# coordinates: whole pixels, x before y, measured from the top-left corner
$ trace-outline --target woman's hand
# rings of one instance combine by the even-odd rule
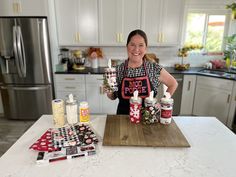
[[[108,98],[112,100],[115,100],[116,98],[115,93],[109,88],[105,85],[101,86],[103,87],[103,92],[106,93]]]
[[[163,70],[161,70],[159,78],[160,82],[161,82],[167,86],[167,90],[166,91],[170,93],[171,97],[173,95],[178,86],[178,84],[175,78],[170,74],[163,68],[161,69]]]

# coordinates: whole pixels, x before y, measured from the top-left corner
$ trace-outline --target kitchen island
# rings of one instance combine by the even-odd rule
[[[102,146],[102,141],[106,119],[106,115],[92,115],[91,125],[100,140],[97,146],[97,154],[89,156],[68,160],[54,162],[49,164],[37,165],[36,160],[37,152],[29,149],[29,148],[48,128],[53,127],[52,115],[43,115],[0,159],[0,177],[38,177],[42,176],[59,177],[92,177],[97,176],[106,177],[151,177],[155,176],[168,177],[198,177],[202,176],[207,177],[235,177],[236,151],[236,135],[232,132],[215,117],[173,117],[176,123],[192,147],[189,148],[139,147],[109,146]]]

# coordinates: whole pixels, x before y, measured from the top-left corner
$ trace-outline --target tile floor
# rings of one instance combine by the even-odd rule
[[[18,138],[24,134],[24,133],[35,121],[30,120],[25,121],[21,120],[11,120],[5,119],[2,117],[0,117],[0,157],[11,147]]]

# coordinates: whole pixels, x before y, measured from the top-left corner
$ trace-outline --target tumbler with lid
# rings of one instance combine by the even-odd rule
[[[132,123],[140,123],[141,119],[141,112],[142,102],[142,98],[140,97],[138,97],[138,92],[136,89],[133,94],[133,97],[130,98],[130,110],[129,114],[130,120]]]
[[[172,98],[171,97],[169,92],[166,92],[165,97],[161,98],[161,112],[160,123],[165,124],[170,124],[172,119],[173,106],[173,102],[174,102]]]
[[[154,98],[154,91],[151,91],[149,97],[146,97],[144,103],[145,107],[142,112],[143,113],[142,116],[142,122],[145,124],[151,124],[157,122],[160,117],[160,110],[158,106],[157,100],[158,99]]]
[[[77,99],[76,101],[73,95],[74,94],[69,94],[68,97],[68,99],[66,101],[66,110],[67,120],[68,124],[76,124],[78,121],[78,117],[77,106],[78,108],[77,103]]]

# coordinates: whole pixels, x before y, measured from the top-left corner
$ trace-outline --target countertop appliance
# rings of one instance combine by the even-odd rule
[[[51,101],[54,97],[53,86],[50,55],[50,50],[48,33],[47,18],[9,17],[0,17],[0,62],[1,66],[0,71],[0,90],[2,97],[4,112],[4,116],[9,119],[37,119],[44,114],[52,114]]]

